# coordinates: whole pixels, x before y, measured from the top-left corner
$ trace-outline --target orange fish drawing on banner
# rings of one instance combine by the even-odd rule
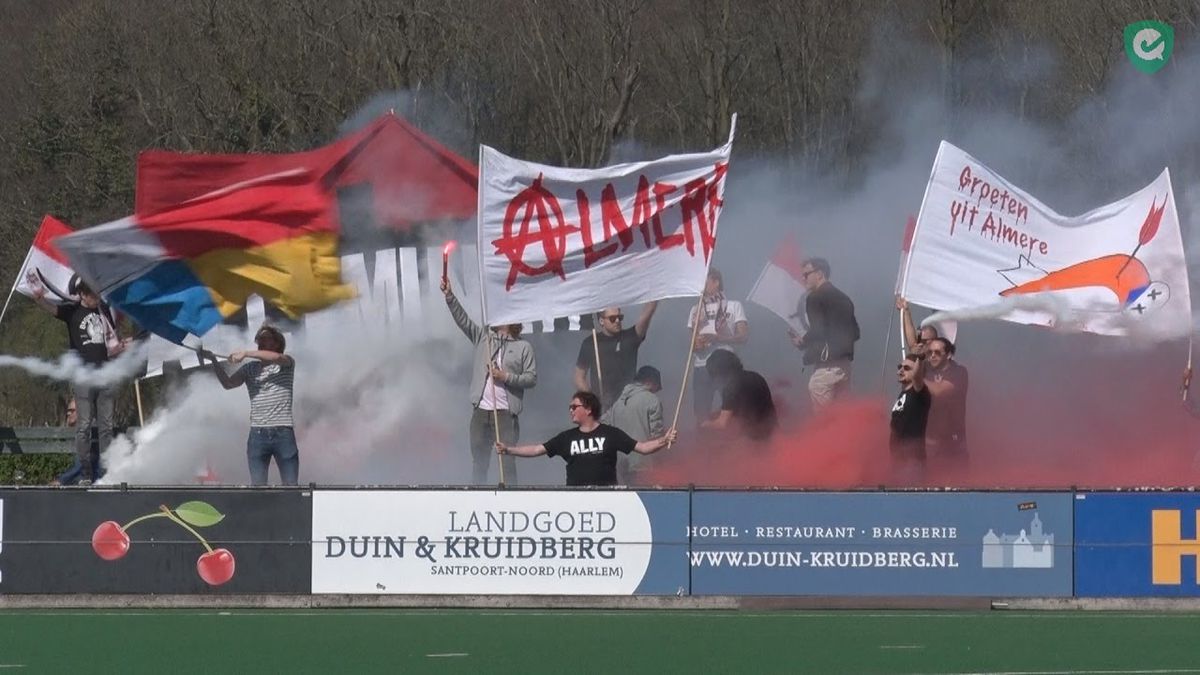
[[[1073,264],[1058,270],[1048,272],[1033,265],[1026,256],[1022,256],[1017,267],[998,271],[1013,283],[1006,273],[1029,268],[1037,269],[1043,276],[1001,291],[1003,297],[1086,288],[1106,288],[1114,294],[1122,311],[1126,310],[1142,314],[1163,305],[1169,297],[1169,289],[1166,284],[1152,280],[1149,272],[1144,263],[1136,257],[1137,252],[1157,234],[1167,203],[1166,198],[1160,207],[1155,198],[1139,233],[1138,242],[1132,254],[1111,254]]]

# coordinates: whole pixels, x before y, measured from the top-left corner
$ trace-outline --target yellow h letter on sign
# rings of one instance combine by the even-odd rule
[[[1180,585],[1182,581],[1182,555],[1197,555],[1197,566],[1195,583],[1200,584],[1200,539],[1182,539],[1181,530],[1181,512],[1176,510],[1152,510],[1152,583],[1158,585]],[[1200,509],[1195,512],[1197,531],[1200,534]]]

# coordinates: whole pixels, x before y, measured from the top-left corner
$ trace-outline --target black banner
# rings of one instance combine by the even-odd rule
[[[30,490],[0,490],[0,593],[150,593],[177,594],[306,593],[311,591],[311,494],[305,491],[197,490]]]

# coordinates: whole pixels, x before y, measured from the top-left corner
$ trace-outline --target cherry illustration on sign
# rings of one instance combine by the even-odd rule
[[[197,559],[197,574],[211,586],[223,585],[235,575],[236,561],[231,552],[223,548],[214,549],[194,528],[209,527],[222,521],[226,517],[209,504],[201,501],[190,501],[179,505],[173,510],[165,505],[159,506],[159,511],[141,516],[123,525],[111,520],[100,523],[92,534],[92,549],[102,560],[115,561],[125,556],[131,548],[131,540],[128,534],[130,528],[140,522],[155,518],[166,518],[192,534],[207,551]]]

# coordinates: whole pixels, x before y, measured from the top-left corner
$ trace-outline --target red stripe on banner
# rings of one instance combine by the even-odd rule
[[[782,269],[790,276],[798,282],[803,283],[802,269],[804,260],[802,252],[793,234],[788,234],[780,244],[776,252],[771,259],[772,264]]]
[[[50,215],[45,215],[35,236],[32,246],[40,251],[53,260],[69,268],[70,264],[67,258],[52,241],[57,237],[74,232],[69,226]]]
[[[902,244],[902,252],[906,253],[910,251],[912,242],[915,232],[916,222],[916,218],[910,215],[907,220]]]
[[[317,232],[338,232],[338,226],[332,193],[324,189],[312,172],[302,170],[265,177],[211,193],[158,213],[137,217],[137,224],[141,229],[154,233],[169,258],[190,259],[219,249],[247,249]]]

